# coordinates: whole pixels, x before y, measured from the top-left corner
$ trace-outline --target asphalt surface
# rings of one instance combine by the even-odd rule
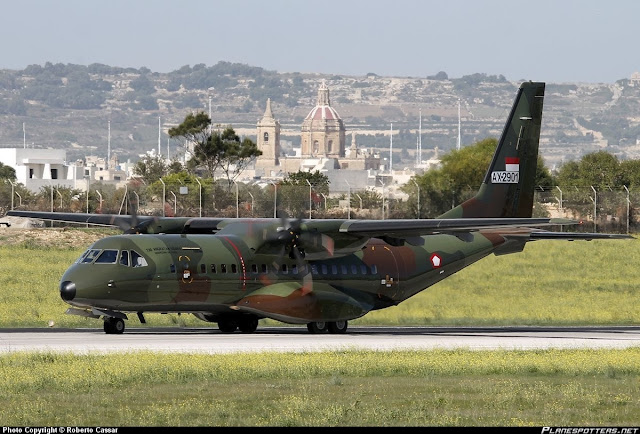
[[[264,327],[251,334],[240,333],[224,334],[214,328],[130,328],[120,335],[107,335],[100,329],[0,329],[0,353],[24,351],[52,352],[69,352],[85,354],[145,351],[218,354],[227,353],[273,351],[282,352],[304,352],[359,349],[385,351],[402,350],[464,349],[477,350],[500,349],[508,350],[557,349],[619,349],[640,346],[640,327],[622,326],[618,327],[352,327],[344,334],[310,334],[305,327]]]

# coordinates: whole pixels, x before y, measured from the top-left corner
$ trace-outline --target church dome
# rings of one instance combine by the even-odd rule
[[[316,106],[311,110],[303,122],[301,132],[301,156],[315,158],[322,156],[330,158],[337,158],[344,157],[345,153],[345,129],[343,121],[335,110],[331,107],[329,97],[329,90],[324,80],[323,80],[318,91],[318,98]]]
[[[306,121],[315,120],[341,120],[340,116],[334,108],[330,106],[329,94],[329,90],[324,80],[323,80],[321,85],[318,91],[318,97],[317,104],[308,114],[305,119]]]

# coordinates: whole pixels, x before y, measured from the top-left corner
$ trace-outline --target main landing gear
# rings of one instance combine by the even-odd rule
[[[104,330],[106,334],[122,334],[125,329],[125,324],[123,319],[111,317],[105,317],[104,322]]]
[[[315,334],[323,333],[328,332],[332,334],[342,334],[346,332],[348,325],[348,321],[337,321],[335,322],[312,322],[307,324],[307,328],[310,333]]]
[[[218,322],[218,326],[219,330],[223,333],[232,333],[239,329],[243,333],[251,333],[255,332],[258,326],[258,318],[252,315],[248,315],[240,318],[221,318]]]

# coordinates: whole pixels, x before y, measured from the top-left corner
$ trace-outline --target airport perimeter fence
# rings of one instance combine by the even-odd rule
[[[0,188],[0,207],[4,213],[12,207],[29,210],[67,212],[84,212],[110,214],[131,214],[135,209],[138,214],[163,216],[265,218],[278,217],[311,219],[332,218],[359,219],[400,219],[433,218],[474,195],[477,190],[473,189],[454,192],[442,191],[435,193],[420,192],[416,186],[394,196],[387,191],[368,189],[330,195],[327,186],[295,186],[272,183],[264,185],[237,183],[203,183],[195,184],[169,184],[116,189],[112,186],[95,185],[88,194],[83,191],[75,192],[57,188],[30,195],[24,192],[17,199],[18,192]],[[583,221],[580,226],[564,226],[563,230],[586,232],[633,233],[639,230],[640,190],[589,186],[556,186],[535,188],[533,217],[560,217]]]

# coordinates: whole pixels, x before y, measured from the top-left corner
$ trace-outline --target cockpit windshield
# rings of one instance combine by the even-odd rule
[[[116,261],[118,254],[118,250],[103,250],[96,260],[95,263],[113,264],[117,262]]]
[[[77,263],[92,263],[101,251],[100,249],[89,249],[78,259]]]
[[[90,263],[99,264],[119,264],[128,267],[143,267],[148,266],[148,263],[144,257],[144,256],[133,250],[124,250],[120,251],[115,249],[88,249],[75,263],[90,264]]]

